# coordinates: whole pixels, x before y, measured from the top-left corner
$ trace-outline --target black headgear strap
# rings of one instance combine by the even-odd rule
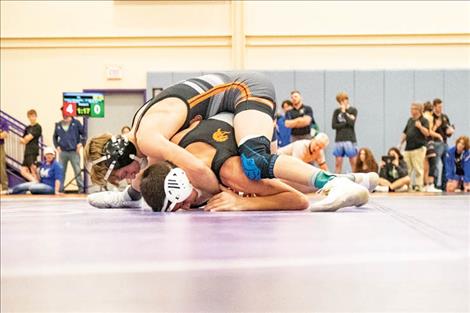
[[[103,149],[103,156],[100,158],[92,162],[92,166],[93,165],[104,162],[108,168],[107,172],[104,179],[107,180],[113,170],[122,168],[130,164],[135,160],[140,161],[140,158],[136,157],[137,150],[134,144],[127,139],[129,138],[119,135],[112,137],[105,145]]]

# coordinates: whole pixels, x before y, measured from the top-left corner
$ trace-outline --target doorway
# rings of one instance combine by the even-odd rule
[[[90,138],[98,135],[104,133],[120,134],[122,126],[131,126],[132,120],[134,115],[137,111],[146,101],[146,89],[129,89],[121,90],[99,89],[88,89],[83,92],[101,93],[104,95],[105,111],[104,118],[89,118],[85,121],[87,138]],[[85,176],[85,180],[88,193],[99,191],[100,187],[92,186],[87,174]],[[113,189],[113,186],[108,185],[108,189]]]
[[[84,90],[84,92],[92,92],[103,93],[105,106],[105,118],[89,118],[87,122],[87,134],[88,138],[107,132],[114,134],[119,134],[123,126],[130,126],[135,113],[145,102],[145,89],[138,89],[134,90]]]

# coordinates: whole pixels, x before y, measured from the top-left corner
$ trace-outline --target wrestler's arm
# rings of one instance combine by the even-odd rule
[[[231,158],[225,162],[220,174],[222,182],[234,190],[252,194],[256,194],[256,197],[242,197],[229,190],[225,189],[220,193],[211,198],[206,206],[205,210],[216,211],[238,211],[261,210],[302,210],[307,208],[309,204],[307,197],[293,188],[276,179],[267,179],[256,181],[251,180],[247,178],[242,169],[240,158]]]
[[[232,191],[224,187],[221,187],[223,191],[211,198],[204,209],[207,211],[217,212],[218,211],[253,211],[276,210],[303,210],[308,208],[309,203],[305,196],[295,191],[287,191],[277,190],[278,193],[266,196],[242,197],[236,194]],[[269,186],[272,190],[274,186]]]
[[[319,168],[325,171],[328,171],[328,166],[326,162],[325,156],[324,155],[324,151],[322,151],[319,153],[319,157],[315,160],[318,165]]]
[[[286,120],[285,122],[285,126],[288,128],[297,128],[309,126],[312,120],[311,116],[305,115],[301,117],[300,117],[290,120]]]
[[[141,123],[138,135],[138,143],[139,148],[149,159],[166,160],[170,161],[184,170],[195,187],[212,194],[219,192],[218,180],[212,171],[205,163],[194,156],[189,152],[168,140],[165,136],[155,130],[155,120],[144,118]],[[136,183],[133,182],[133,187],[138,187],[139,177],[136,177]],[[171,135],[177,132],[177,128]]]

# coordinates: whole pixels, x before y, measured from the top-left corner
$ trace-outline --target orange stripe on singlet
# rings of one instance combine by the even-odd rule
[[[201,94],[194,97],[188,100],[190,108],[194,108],[193,107],[214,95],[225,91],[231,88],[233,88],[238,89],[241,93],[242,99],[245,100],[251,95],[249,88],[244,83],[240,82],[231,82],[226,84],[218,85]]]

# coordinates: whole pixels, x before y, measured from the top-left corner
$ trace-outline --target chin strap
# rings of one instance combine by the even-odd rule
[[[104,177],[104,180],[108,180],[109,177],[114,169],[116,165],[117,160],[114,160],[110,165],[106,174]],[[130,154],[129,157],[130,159],[138,161],[141,165],[143,160],[143,159],[134,155],[135,154]],[[97,160],[101,160],[100,159],[102,160],[96,163],[98,163],[108,159],[110,158],[106,156],[103,157]],[[95,161],[91,164],[93,165],[96,164]],[[103,159],[104,158],[106,159]]]
[[[190,196],[193,190],[193,187],[188,178],[185,172],[180,168],[173,168],[165,178],[164,184],[165,198],[164,203],[162,208],[162,212],[171,212],[175,208],[176,204],[183,202]]]
[[[141,164],[143,163],[144,159],[136,156],[136,149],[134,145],[129,141],[127,137],[119,135],[117,136],[112,136],[111,138],[104,147],[104,155],[101,157],[87,164],[87,170],[91,173],[91,168],[95,165],[102,162],[106,162],[108,166],[108,169],[104,177],[105,180],[108,180],[112,172],[115,168],[118,169],[128,165],[134,160],[139,162]],[[130,153],[127,155],[125,154]]]

